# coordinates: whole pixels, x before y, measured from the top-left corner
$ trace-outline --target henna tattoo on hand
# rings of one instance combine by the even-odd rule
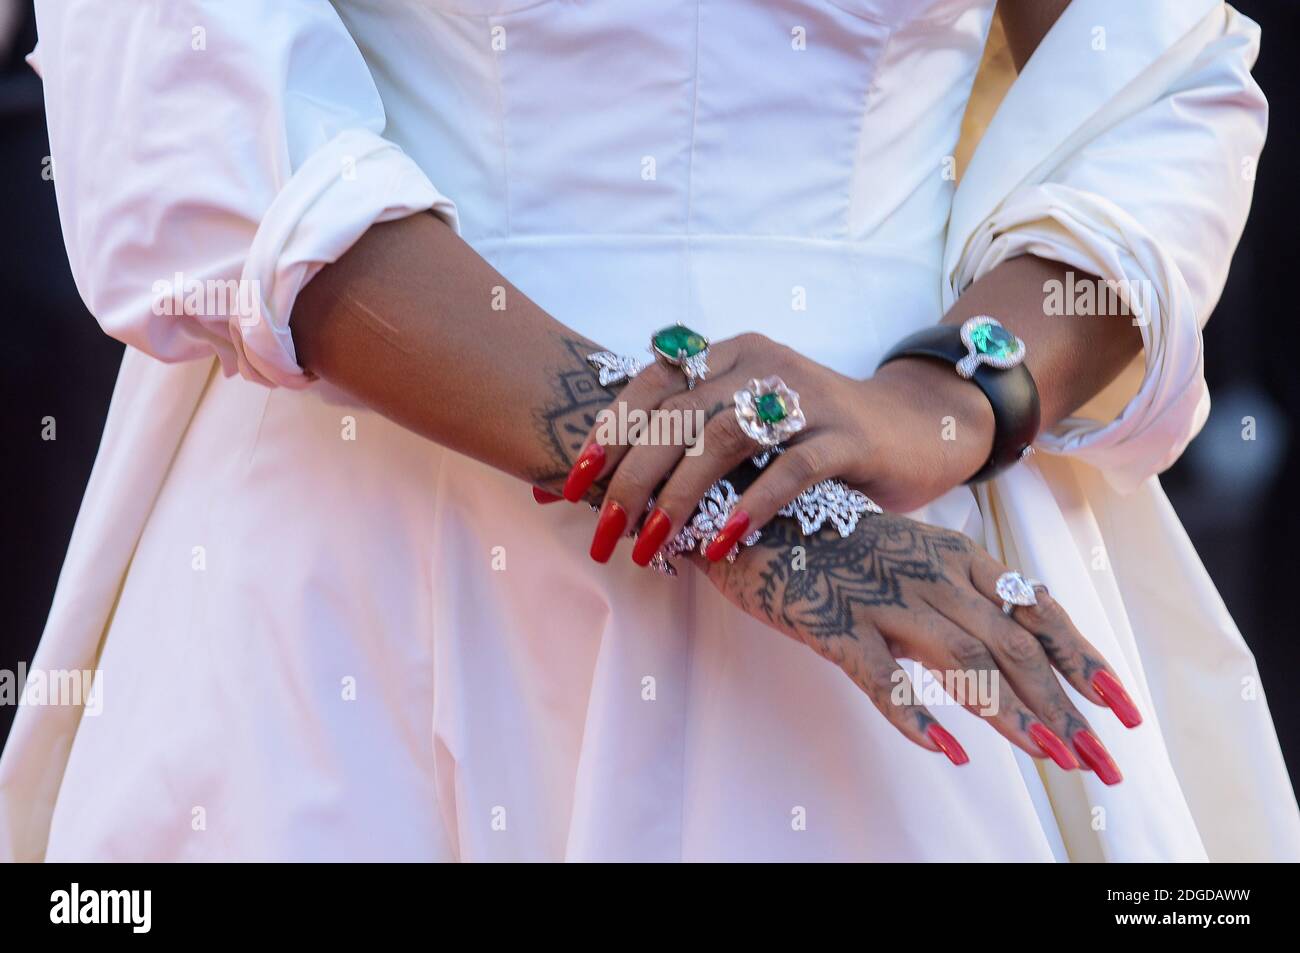
[[[597,413],[611,402],[623,385],[602,385],[595,370],[587,362],[585,356],[601,348],[581,338],[561,337],[570,357],[561,366],[547,369],[552,378],[553,398],[544,406],[533,411],[536,430],[554,464],[553,468],[537,469],[529,475],[537,485],[562,484],[577,457],[587,435],[595,425]]]
[[[547,369],[552,379],[553,398],[544,406],[535,410],[533,416],[535,428],[554,467],[535,468],[528,474],[535,484],[542,486],[562,484],[581,450],[586,437],[596,425],[597,414],[613,402],[627,382],[602,386],[597,372],[587,363],[586,356],[601,349],[591,342],[580,338],[560,337],[569,355],[563,366]],[[705,410],[705,422],[733,407],[730,402],[720,401]],[[606,478],[593,486],[587,498],[598,501],[610,481]]]
[[[1078,674],[1083,681],[1090,682],[1096,673],[1106,669],[1106,663],[1101,659],[1076,649],[1065,641],[1046,632],[1034,632],[1035,636],[1043,646],[1053,666],[1068,678]]]
[[[756,598],[768,621],[819,639],[839,636],[854,637],[853,620],[855,607],[893,606],[908,609],[905,580],[936,582],[945,579],[945,557],[966,552],[970,544],[957,534],[908,519],[885,514],[864,519],[848,538],[826,530],[811,537],[803,537],[793,522],[779,519],[769,524],[755,548],[760,565]],[[806,553],[806,567],[795,571],[790,564],[794,546],[802,546]]]
[[[710,408],[706,410],[705,417],[705,422],[710,421],[725,410],[734,409],[735,404],[726,402],[717,402]]]

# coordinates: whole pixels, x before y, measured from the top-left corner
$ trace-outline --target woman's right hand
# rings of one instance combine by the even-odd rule
[[[802,536],[793,520],[779,519],[766,526],[757,545],[742,548],[735,562],[709,562],[697,554],[693,560],[725,596],[747,613],[803,643],[844,670],[897,729],[920,746],[945,753],[956,765],[969,760],[964,750],[919,701],[897,659],[914,659],[936,674],[955,699],[1033,757],[1049,757],[1066,770],[1087,765],[1108,785],[1122,780],[1120,770],[1060,685],[1058,674],[1092,703],[1110,707],[1128,728],[1141,724],[1141,715],[1102,656],[1080,635],[1064,610],[1042,586],[1036,587],[1037,605],[1016,607],[1011,617],[1003,613],[994,583],[1007,569],[964,535],[891,514],[865,516],[847,539],[828,529],[809,537]]]

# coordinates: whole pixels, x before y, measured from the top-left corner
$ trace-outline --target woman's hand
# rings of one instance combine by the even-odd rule
[[[801,491],[823,480],[837,477],[889,509],[907,512],[937,497],[977,472],[991,450],[993,411],[979,389],[939,363],[910,359],[893,362],[867,381],[848,378],[760,334],[745,334],[714,344],[709,351],[710,375],[689,391],[681,370],[656,362],[630,381],[610,410],[634,420],[637,412],[687,424],[678,428],[660,427],[651,432],[691,435],[690,424],[704,422],[691,447],[684,441],[627,445],[602,441],[600,427],[594,428],[566,486],[565,496],[573,502],[583,498],[597,479],[609,478],[601,516],[593,541],[592,557],[605,562],[631,521],[634,527],[654,496],[656,508],[642,528],[632,557],[643,566],[691,514],[710,486],[762,448],[739,427],[732,396],[755,379],[777,376],[799,394],[807,425],[784,445],[784,453],[773,459],[750,488],[709,556],[721,558],[739,538],[763,526]]]
[[[1092,703],[1109,706],[1128,728],[1141,724],[1140,714],[1101,655],[1080,635],[1063,609],[1042,586],[1035,589],[1039,603],[1004,615],[994,584],[1006,568],[961,534],[887,514],[865,517],[847,539],[831,531],[804,538],[790,520],[775,520],[755,546],[742,548],[735,562],[694,559],[717,588],[743,611],[803,643],[843,669],[905,737],[930,750],[943,752],[957,765],[968,761],[965,751],[918,700],[896,658],[914,659],[933,672],[958,703],[984,718],[1007,739],[1034,757],[1049,757],[1067,771],[1079,766],[1074,754],[1108,785],[1121,781],[1120,771],[1058,681],[1057,673]]]

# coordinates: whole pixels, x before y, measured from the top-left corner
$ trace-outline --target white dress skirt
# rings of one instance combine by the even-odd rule
[[[140,5],[98,0],[36,2],[59,203],[74,273],[93,312],[129,348],[35,671],[97,670],[94,705],[25,704],[0,763],[0,855],[13,859],[800,860],[1167,860],[1300,858],[1300,822],[1253,661],[1155,480],[1205,420],[1199,327],[1212,309],[1251,200],[1241,169],[1262,147],[1266,105],[1248,74],[1259,43],[1255,25],[1212,0],[1075,0],[1011,89],[966,169],[952,159],[992,15],[993,0],[251,0]],[[971,280],[1025,251],[1154,288],[1142,361],[1091,408],[1040,439],[1037,456],[982,489],[955,489],[915,516],[968,534],[1011,565],[1046,582],[1129,687],[1147,718],[1134,732],[1099,711],[1093,726],[1126,775],[1118,787],[1029,758],[954,705],[934,708],[972,757],[962,769],[904,740],[837,668],[731,607],[697,574],[665,580],[633,565],[624,546],[602,567],[586,556],[594,521],[584,507],[537,507],[526,485],[411,434],[300,371],[286,323],[299,288],[374,223],[432,209],[555,317],[617,352],[642,353],[651,330],[679,320],[716,339],[759,330],[842,372],[866,377],[894,340],[937,319]],[[168,285],[235,278],[258,290],[256,316],[158,306]]]

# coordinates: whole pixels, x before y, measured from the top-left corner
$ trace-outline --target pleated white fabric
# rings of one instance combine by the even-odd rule
[[[101,713],[70,706],[25,706],[0,762],[0,855],[17,859],[569,859],[1168,860],[1300,858],[1300,822],[1252,660],[1155,481],[1205,419],[1200,338],[1250,203],[1240,166],[1261,148],[1267,107],[1249,75],[1259,30],[1217,1],[1075,0],[1009,93],[957,188],[947,172],[992,13],[992,0],[591,0],[251,0],[222,4],[38,0],[40,49],[65,234],[79,287],[106,330],[131,344],[35,669],[99,669]],[[1040,441],[1040,455],[976,493],[958,488],[916,515],[969,534],[1005,560],[1046,581],[1133,691],[1149,719],[1132,733],[1101,716],[1094,726],[1127,774],[1117,788],[1031,761],[959,709],[938,710],[973,759],[960,771],[903,740],[835,668],[726,605],[701,578],[659,579],[620,557],[600,568],[586,557],[591,518],[571,507],[536,508],[525,486],[361,409],[296,366],[286,321],[299,288],[375,222],[431,208],[557,318],[617,351],[639,352],[649,331],[676,318],[716,338],[760,330],[843,372],[866,376],[893,340],[937,319],[969,282],[1011,255],[1034,251],[1108,277],[1154,285],[1143,363],[1077,418]],[[155,282],[185,277],[257,280],[254,314],[157,313]]]

